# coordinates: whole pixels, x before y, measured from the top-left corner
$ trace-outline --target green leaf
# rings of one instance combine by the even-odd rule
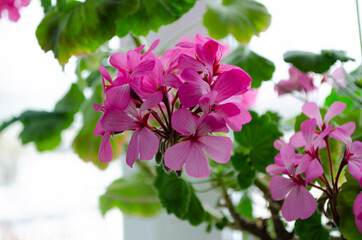
[[[138,1],[132,0],[88,0],[84,2],[72,1],[66,2],[62,7],[48,13],[41,22],[36,30],[36,34],[39,44],[45,52],[52,50],[59,63],[64,64],[68,62],[69,58],[73,55],[78,55],[95,51],[101,45],[106,41],[111,39],[115,35],[116,31],[115,21],[124,19],[134,12],[138,9]]]
[[[200,201],[196,195],[194,190],[190,184],[181,178],[177,177],[173,171],[169,175],[164,171],[162,167],[157,167],[157,175],[154,182],[154,186],[156,189],[161,203],[168,213],[173,213],[179,218],[183,220],[188,220],[191,225],[198,225],[204,221],[207,216],[203,207]]]
[[[154,185],[158,193],[159,198],[161,203],[169,214],[173,213],[179,218],[183,218],[187,214],[189,207],[191,196],[191,186],[181,178],[179,178],[172,172],[168,175],[161,167],[157,167],[157,177],[155,178]]]
[[[72,147],[79,157],[86,162],[92,162],[96,166],[101,169],[105,169],[108,165],[108,163],[104,163],[99,161],[98,156],[98,151],[101,143],[102,137],[100,136],[95,137],[93,134],[96,125],[102,114],[103,113],[97,112],[93,109],[93,104],[102,104],[102,87],[103,86],[99,85],[94,88],[94,91],[92,97],[85,101],[82,106],[81,110],[83,117],[83,125],[82,127],[73,141]],[[110,139],[113,151],[113,158],[119,156],[122,151],[124,143],[127,138],[126,133],[121,135],[116,135]]]
[[[298,235],[300,240],[328,240],[330,239],[330,235],[328,230],[322,225],[321,220],[321,216],[317,211],[309,218],[304,220],[298,219],[295,224],[295,231],[296,235]]]
[[[256,88],[260,87],[262,82],[266,81],[271,79],[275,70],[274,64],[269,60],[263,57],[252,51],[246,50],[244,47],[240,46],[232,52],[226,56],[223,60],[224,63],[232,65],[236,65],[244,70],[249,74],[252,79],[251,87]]]
[[[148,217],[153,216],[163,209],[160,204],[156,194],[152,187],[152,184],[146,179],[144,174],[134,174],[131,178],[127,179],[119,179],[115,181],[109,186],[104,194],[100,196],[99,200],[100,202],[100,208],[103,216],[104,215],[113,208],[117,208],[122,211],[123,214],[130,215],[135,215],[139,216]]]
[[[50,112],[42,111],[27,111],[23,113],[18,117],[9,122],[21,121],[24,127],[19,136],[23,144],[31,142],[35,143],[38,151],[51,150],[57,147],[61,141],[61,132],[70,126],[73,121],[74,116],[79,110],[79,108],[84,99],[83,93],[81,92],[76,84],[72,84],[71,88],[67,93],[56,105],[54,111]]]
[[[120,37],[124,37],[130,32],[138,36],[147,36],[150,30],[157,32],[160,27],[174,22],[193,7],[196,1],[197,0],[140,0],[140,2],[138,10],[135,14],[131,15],[127,18],[117,21],[117,35]]]
[[[303,122],[309,119],[309,117],[308,117],[302,113],[296,117],[295,122],[294,128],[295,132],[301,131],[301,127],[300,127]]]
[[[236,208],[241,215],[247,218],[251,219],[253,218],[252,209],[252,201],[248,195],[246,194],[244,194],[240,200],[238,206]]]
[[[196,226],[202,223],[205,219],[205,211],[200,201],[196,195],[193,189],[192,190],[190,200],[189,208],[187,213],[184,217],[183,219],[187,219],[190,223],[191,225]]]
[[[238,172],[237,180],[240,187],[240,189],[245,189],[252,185],[256,173],[247,156],[244,155],[239,153],[235,153],[232,157],[231,155],[231,161],[234,167]]]
[[[304,72],[312,72],[321,74],[327,72],[334,63],[338,60],[342,62],[346,62],[354,59],[350,58],[346,56],[344,51],[330,50],[322,50],[320,54],[313,53],[304,51],[290,51],[284,54],[284,61],[292,64],[300,70]]]
[[[256,171],[265,172],[265,169],[268,165],[273,163],[274,156],[278,153],[273,146],[274,141],[282,135],[279,131],[278,126],[272,121],[271,121],[267,115],[263,115],[259,117],[257,113],[251,111],[252,119],[248,124],[244,125],[240,132],[234,132],[234,136],[237,143],[242,152],[249,155],[250,161]]]
[[[51,0],[41,0],[41,5],[43,8],[43,10],[45,14],[50,11],[52,7]]]
[[[236,40],[242,43],[248,43],[253,35],[258,36],[260,32],[264,31],[270,26],[271,16],[263,4],[252,0],[223,0],[223,3],[213,2],[208,3],[207,7],[207,11],[204,15],[203,20],[204,25],[208,30],[210,36],[214,38],[219,39],[226,37],[230,32],[236,39]]]
[[[350,97],[344,96],[339,95],[335,89],[333,88],[330,95],[326,98],[325,102],[325,106],[330,107],[333,103],[337,101],[345,103],[347,106],[348,109],[354,105],[354,101]]]
[[[339,228],[345,239],[351,240],[358,239],[362,239],[362,235],[359,231],[355,224],[355,216],[353,212],[353,204],[355,199],[362,189],[358,181],[353,178],[352,175],[345,171],[345,176],[347,181],[341,186],[341,190],[338,195],[337,200],[337,208],[340,214],[340,221]]]

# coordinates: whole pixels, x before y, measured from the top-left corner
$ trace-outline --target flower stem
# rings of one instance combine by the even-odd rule
[[[153,115],[157,121],[167,134],[168,131],[168,128],[165,126],[163,122],[155,111],[151,110],[152,117]]]
[[[328,196],[331,195],[324,189],[323,188],[311,183],[308,183],[308,185],[316,188],[322,191]]]
[[[332,161],[330,150],[330,147],[328,138],[328,136],[325,140],[327,148],[328,156],[329,160],[329,164],[331,175],[332,185],[334,189],[335,190],[334,175]]]
[[[336,176],[335,187],[337,194],[339,190],[338,185],[339,178],[343,168],[347,163],[347,160],[344,156],[341,162]]]

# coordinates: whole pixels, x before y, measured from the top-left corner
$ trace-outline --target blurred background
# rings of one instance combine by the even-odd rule
[[[106,170],[101,171],[92,164],[81,161],[71,148],[72,140],[82,125],[78,115],[71,127],[62,133],[62,143],[55,151],[38,153],[32,143],[23,146],[17,136],[21,130],[21,124],[17,123],[0,133],[0,239],[11,240],[90,239],[150,239],[184,239],[242,239],[241,235],[230,231],[206,233],[204,224],[195,228],[164,213],[155,219],[124,218],[119,210],[111,210],[103,218],[98,205],[98,199],[112,181],[133,170],[124,167],[122,158],[112,162]],[[283,53],[289,50],[302,50],[318,52],[322,49],[334,49],[346,51],[348,56],[357,60],[344,65],[347,70],[352,70],[361,62],[355,1],[321,0],[287,0],[261,0],[272,16],[271,26],[258,37],[253,37],[250,48],[274,62],[276,69],[272,81],[264,82],[260,89],[254,110],[260,113],[270,110],[278,111],[283,117],[292,117],[299,113],[303,102],[289,96],[278,97],[273,89],[275,81],[288,78],[288,65],[283,60]],[[9,22],[5,12],[0,20],[0,124],[28,109],[43,110],[51,110],[56,102],[60,99],[77,78],[75,74],[76,60],[73,56],[63,69],[51,52],[45,53],[40,47],[35,36],[35,31],[44,14],[38,0],[32,0],[29,6],[21,9],[19,22]],[[147,38],[149,42],[161,38],[161,47],[181,29],[193,26],[185,35],[193,36],[197,33],[207,35],[207,30],[202,27],[202,17],[206,9],[206,4],[212,0],[198,0],[194,8],[173,24],[162,27],[158,33],[151,32]],[[330,90],[329,86],[323,85],[321,90],[311,98],[321,104]],[[130,43],[128,39],[113,38],[108,45],[115,50]],[[228,38],[224,40],[232,47],[234,39]],[[213,195],[203,195],[203,199],[212,199]],[[264,214],[256,211],[255,216]]]

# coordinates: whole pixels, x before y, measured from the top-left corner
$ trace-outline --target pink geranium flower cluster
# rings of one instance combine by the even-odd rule
[[[117,76],[113,79],[104,66],[100,68],[105,99],[102,106],[95,104],[94,109],[104,113],[98,122],[94,134],[104,136],[99,151],[99,160],[106,163],[112,159],[113,154],[109,139],[112,135],[126,131],[133,131],[126,157],[126,162],[131,168],[136,160],[151,160],[159,150],[164,157],[162,164],[172,170],[178,171],[185,165],[186,174],[196,177],[207,177],[210,172],[207,158],[205,153],[213,160],[220,163],[225,163],[229,161],[232,148],[232,142],[230,138],[223,136],[214,136],[215,132],[228,132],[228,127],[236,131],[240,131],[243,125],[251,120],[251,116],[247,110],[242,104],[242,95],[250,89],[251,79],[248,74],[238,67],[220,63],[224,50],[223,46],[212,39],[197,35],[195,42],[185,41],[179,42],[175,48],[167,50],[163,55],[159,57],[151,51],[160,43],[156,40],[147,51],[142,53],[144,46],[129,51],[125,54],[119,53],[113,54],[110,59],[110,64],[117,69]]]
[[[5,9],[6,10],[8,11],[8,15],[10,20],[16,22],[20,18],[19,9],[19,8],[24,6],[28,6],[30,2],[30,0],[0,0],[0,18],[2,17],[2,13]]]
[[[282,214],[286,220],[291,221],[298,219],[305,219],[310,217],[316,209],[317,203],[313,196],[306,188],[308,185],[322,190],[328,198],[334,221],[339,217],[336,208],[335,196],[339,193],[338,180],[343,166],[348,165],[348,170],[352,176],[358,180],[362,184],[362,143],[358,141],[352,141],[351,136],[355,129],[355,123],[351,121],[340,126],[335,126],[330,123],[331,119],[341,113],[346,107],[345,103],[337,102],[333,103],[325,115],[323,120],[318,107],[315,103],[310,102],[303,105],[302,110],[304,114],[310,118],[301,124],[301,131],[294,134],[291,138],[288,145],[283,139],[276,140],[273,146],[281,152],[275,158],[275,164],[269,165],[266,170],[269,174],[273,175],[270,184],[271,195],[274,200],[281,200],[286,198],[282,206]],[[330,154],[329,141],[331,137],[345,144],[346,148],[337,174],[334,179],[332,160],[329,154],[329,163],[332,183],[330,184],[324,173],[321,163],[321,158],[319,154],[319,150],[325,147]],[[356,224],[358,225],[357,219],[361,218],[362,201],[360,196],[356,201],[360,199],[355,205],[356,219]],[[317,186],[311,182],[318,177],[326,186]],[[304,154],[295,153],[294,148],[300,148],[304,147]],[[360,225],[362,221],[358,221]],[[360,230],[362,226],[358,226]]]

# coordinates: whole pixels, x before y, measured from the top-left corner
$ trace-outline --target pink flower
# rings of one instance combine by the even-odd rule
[[[342,87],[344,88],[346,87],[346,83],[345,79],[346,77],[345,70],[342,68],[344,67],[338,67],[331,73],[330,77],[325,78],[323,79],[328,79],[325,81],[328,81],[334,88],[338,88]]]
[[[326,136],[324,133],[324,137],[329,136],[337,140],[348,144],[352,142],[351,135],[355,129],[355,123],[351,121],[337,127],[330,127],[329,122],[331,119],[339,114],[344,110],[346,106],[344,103],[338,102],[333,103],[327,112],[323,120],[320,113],[318,106],[314,102],[310,102],[303,105],[302,110],[304,114],[312,119],[315,119],[318,127],[321,131],[327,134]],[[295,147],[301,147],[306,145],[306,141],[303,137],[302,132],[296,132],[291,138],[290,143]],[[325,148],[325,141],[321,141],[319,146],[314,146],[320,149]],[[315,137],[321,132],[315,131],[314,133]],[[330,128],[328,133],[325,130],[326,128]]]
[[[8,15],[10,20],[16,22],[20,17],[19,11],[20,7],[24,6],[28,6],[30,2],[30,0],[0,0],[0,19],[2,14],[2,13],[4,10],[8,10]]]
[[[241,105],[246,108],[249,108],[255,105],[258,95],[258,89],[250,89],[250,90],[243,94],[242,96],[242,100]]]
[[[313,84],[313,78],[310,74],[299,71],[296,67],[292,66],[289,68],[289,72],[290,78],[287,80],[280,80],[274,88],[274,90],[278,92],[278,95],[281,95],[289,93],[293,91],[305,92],[309,92],[313,91],[317,89]]]
[[[358,141],[354,141],[351,145],[347,144],[346,150],[345,152],[345,156],[348,162],[348,170],[351,175],[358,181],[359,181],[362,187],[362,163],[361,165],[362,159],[362,142]]]
[[[181,73],[181,78],[185,80],[185,83],[180,86],[178,94],[182,105],[189,108],[198,104],[204,113],[205,114],[212,112],[214,112],[223,117],[232,130],[236,131],[240,131],[242,125],[250,121],[251,117],[246,108],[243,107],[240,102],[233,102],[228,100],[234,96],[242,95],[250,89],[251,77],[241,69],[232,69],[219,75],[215,80],[211,87],[208,82],[203,80],[201,76],[192,68],[187,68]]]
[[[355,216],[355,223],[359,231],[362,233],[362,192],[360,192],[357,196],[354,202],[353,207],[353,212]]]
[[[140,111],[136,109],[135,105],[131,101],[129,107],[124,111],[113,109],[107,110],[99,121],[102,128],[105,131],[99,152],[99,159],[103,162],[107,162],[111,160],[113,155],[109,154],[112,150],[109,141],[110,134],[113,132],[120,132],[128,130],[135,130],[131,138],[128,149],[126,158],[126,162],[131,168],[138,157],[142,160],[149,160],[153,158],[157,151],[159,146],[159,141],[157,137],[148,127],[141,115],[142,109],[143,109],[141,105]]]
[[[314,198],[305,187],[307,183],[299,176],[304,172],[297,168],[295,171],[295,153],[293,147],[289,146],[284,146],[281,150],[281,157],[288,174],[290,178],[285,178],[279,175],[273,176],[270,182],[270,191],[273,199],[277,201],[284,199],[286,197],[282,206],[282,214],[284,218],[288,221],[292,221],[298,219],[306,219],[310,217],[314,212],[316,210],[317,204],[316,200]]]
[[[200,178],[209,176],[210,172],[209,167],[208,160],[203,150],[207,153],[210,158],[219,163],[224,163],[228,162],[231,154],[232,146],[232,142],[229,137],[217,136],[211,136],[206,134],[217,131],[225,131],[225,121],[210,114],[200,118],[193,115],[185,108],[181,108],[172,115],[172,127],[178,132],[184,136],[184,141],[167,148],[164,158],[165,164],[168,168],[176,171],[181,170],[182,166],[185,164],[186,173],[191,176]]]

